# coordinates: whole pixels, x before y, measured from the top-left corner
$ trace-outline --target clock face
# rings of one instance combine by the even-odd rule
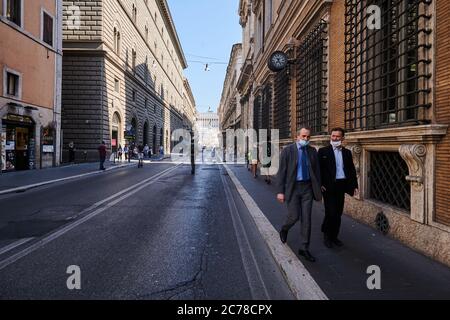
[[[281,71],[287,67],[288,61],[287,55],[284,52],[280,51],[276,51],[270,56],[268,66],[271,71],[277,72]]]

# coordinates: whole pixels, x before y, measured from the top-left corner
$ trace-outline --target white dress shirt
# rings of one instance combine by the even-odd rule
[[[333,147],[335,157],[336,161],[336,179],[346,179],[346,177],[344,171],[343,157],[342,152],[342,148],[338,147]]]

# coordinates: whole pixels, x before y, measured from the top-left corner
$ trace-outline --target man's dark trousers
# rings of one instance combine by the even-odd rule
[[[105,170],[104,165],[106,158],[107,157],[102,157],[101,155],[100,160],[100,170]]]
[[[325,237],[331,240],[337,238],[338,236],[341,224],[341,218],[343,213],[345,197],[345,187],[347,184],[346,179],[339,180],[338,179],[334,188],[327,189],[327,191],[323,193],[325,212],[325,217],[322,226],[322,231],[325,235]]]
[[[296,222],[300,220],[301,234],[301,250],[308,250],[309,248],[311,233],[311,215],[313,203],[313,190],[311,182],[296,182],[291,199],[287,204],[288,210],[288,216],[286,222],[282,228],[284,231],[288,231]]]

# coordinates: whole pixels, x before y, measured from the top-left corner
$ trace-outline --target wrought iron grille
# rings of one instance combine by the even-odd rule
[[[262,97],[261,95],[257,95],[255,98],[254,102],[253,123],[253,127],[258,133],[258,131],[261,127],[261,111]]]
[[[297,127],[307,126],[311,128],[314,134],[325,134],[327,131],[327,67],[328,63],[327,50],[327,23],[322,20],[306,37],[301,44],[298,51],[297,62]]]
[[[426,27],[432,17],[427,14],[430,1],[416,0],[345,0],[346,9],[345,20],[345,53],[346,57],[345,92],[345,118],[346,128],[350,130],[368,130],[394,126],[425,124],[430,122],[426,115],[426,110],[431,106],[428,96],[430,92],[427,83],[430,77],[428,66],[431,62],[428,51],[431,47],[428,43],[428,36],[430,32]],[[375,29],[369,28],[370,22],[367,10],[370,5],[377,5],[381,10],[381,29]]]
[[[271,86],[270,84],[266,84],[263,91],[262,96],[262,106],[261,129],[271,129],[272,107],[272,91]]]
[[[398,152],[370,152],[370,159],[369,184],[369,197],[387,204],[410,211],[410,186],[405,177],[409,175],[408,167]]]
[[[274,128],[279,130],[279,139],[289,139],[291,136],[291,126],[290,119],[291,121],[290,102],[290,89],[289,66],[283,71],[277,73],[275,81],[274,106]]]

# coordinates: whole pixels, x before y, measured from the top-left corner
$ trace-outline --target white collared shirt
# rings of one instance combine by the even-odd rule
[[[344,170],[344,165],[343,161],[342,148],[339,148],[333,147],[333,149],[336,161],[336,179],[346,179],[345,173]]]

